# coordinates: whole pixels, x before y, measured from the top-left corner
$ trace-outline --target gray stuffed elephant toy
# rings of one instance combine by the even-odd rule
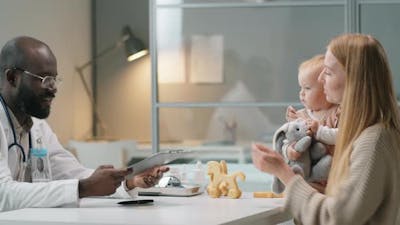
[[[332,160],[332,158],[328,153],[326,148],[323,144],[312,139],[307,133],[308,128],[305,120],[301,119],[297,119],[286,123],[279,128],[275,133],[273,139],[273,148],[282,155],[284,159],[296,174],[302,175],[306,181],[311,182],[325,181],[327,179]],[[274,177],[272,187],[273,192],[280,193],[284,191],[284,186],[280,180],[276,177]],[[289,160],[287,154],[287,147],[292,146],[295,151],[301,153],[301,156],[296,160]]]

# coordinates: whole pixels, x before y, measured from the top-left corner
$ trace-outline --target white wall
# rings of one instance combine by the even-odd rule
[[[90,58],[91,46],[91,15],[90,0],[0,0],[0,44],[1,48],[11,38],[22,35],[26,35],[34,37],[47,43],[53,51],[58,60],[58,72],[62,77],[63,81],[53,105],[51,114],[48,120],[53,129],[57,134],[62,144],[64,144],[71,138],[79,139],[87,136],[91,131],[91,111],[88,99],[83,91],[83,87],[76,72],[74,71],[74,67],[83,63]],[[90,70],[86,70],[86,75],[90,76]]]

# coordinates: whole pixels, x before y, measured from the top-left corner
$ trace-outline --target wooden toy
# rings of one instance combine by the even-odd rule
[[[266,192],[254,192],[253,195],[254,198],[284,198],[283,193],[277,194],[273,192],[269,191],[264,191]]]
[[[218,198],[222,195],[223,196],[227,196],[231,198],[239,198],[242,192],[238,187],[236,179],[238,176],[241,180],[245,180],[245,175],[241,172],[235,172],[230,175],[228,175],[227,167],[226,162],[223,160],[219,162],[211,161],[207,163],[208,168],[207,172],[210,177],[210,182],[207,188],[207,193],[213,198]]]

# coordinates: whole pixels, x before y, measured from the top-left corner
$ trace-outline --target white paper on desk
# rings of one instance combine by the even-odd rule
[[[133,169],[133,172],[126,176],[126,179],[130,179],[134,176],[146,170],[155,166],[159,166],[168,164],[175,160],[183,158],[194,157],[194,153],[190,151],[176,150],[172,150],[168,152],[163,152],[155,154],[136,163],[129,166],[127,167]]]
[[[191,39],[190,68],[190,82],[195,83],[223,83],[223,35],[193,35]]]

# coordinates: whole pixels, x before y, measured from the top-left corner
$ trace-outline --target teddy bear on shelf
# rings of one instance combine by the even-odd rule
[[[295,173],[301,175],[309,182],[316,182],[326,180],[328,176],[330,167],[331,166],[332,156],[328,154],[326,147],[320,142],[313,140],[307,133],[308,127],[306,121],[302,119],[299,119],[285,123],[275,133],[273,139],[273,148],[282,155],[285,160]],[[275,193],[281,193],[284,189],[283,183],[276,177],[273,178],[272,189]],[[287,155],[287,151],[289,146],[299,153],[301,153],[300,157],[296,160],[290,160]]]

